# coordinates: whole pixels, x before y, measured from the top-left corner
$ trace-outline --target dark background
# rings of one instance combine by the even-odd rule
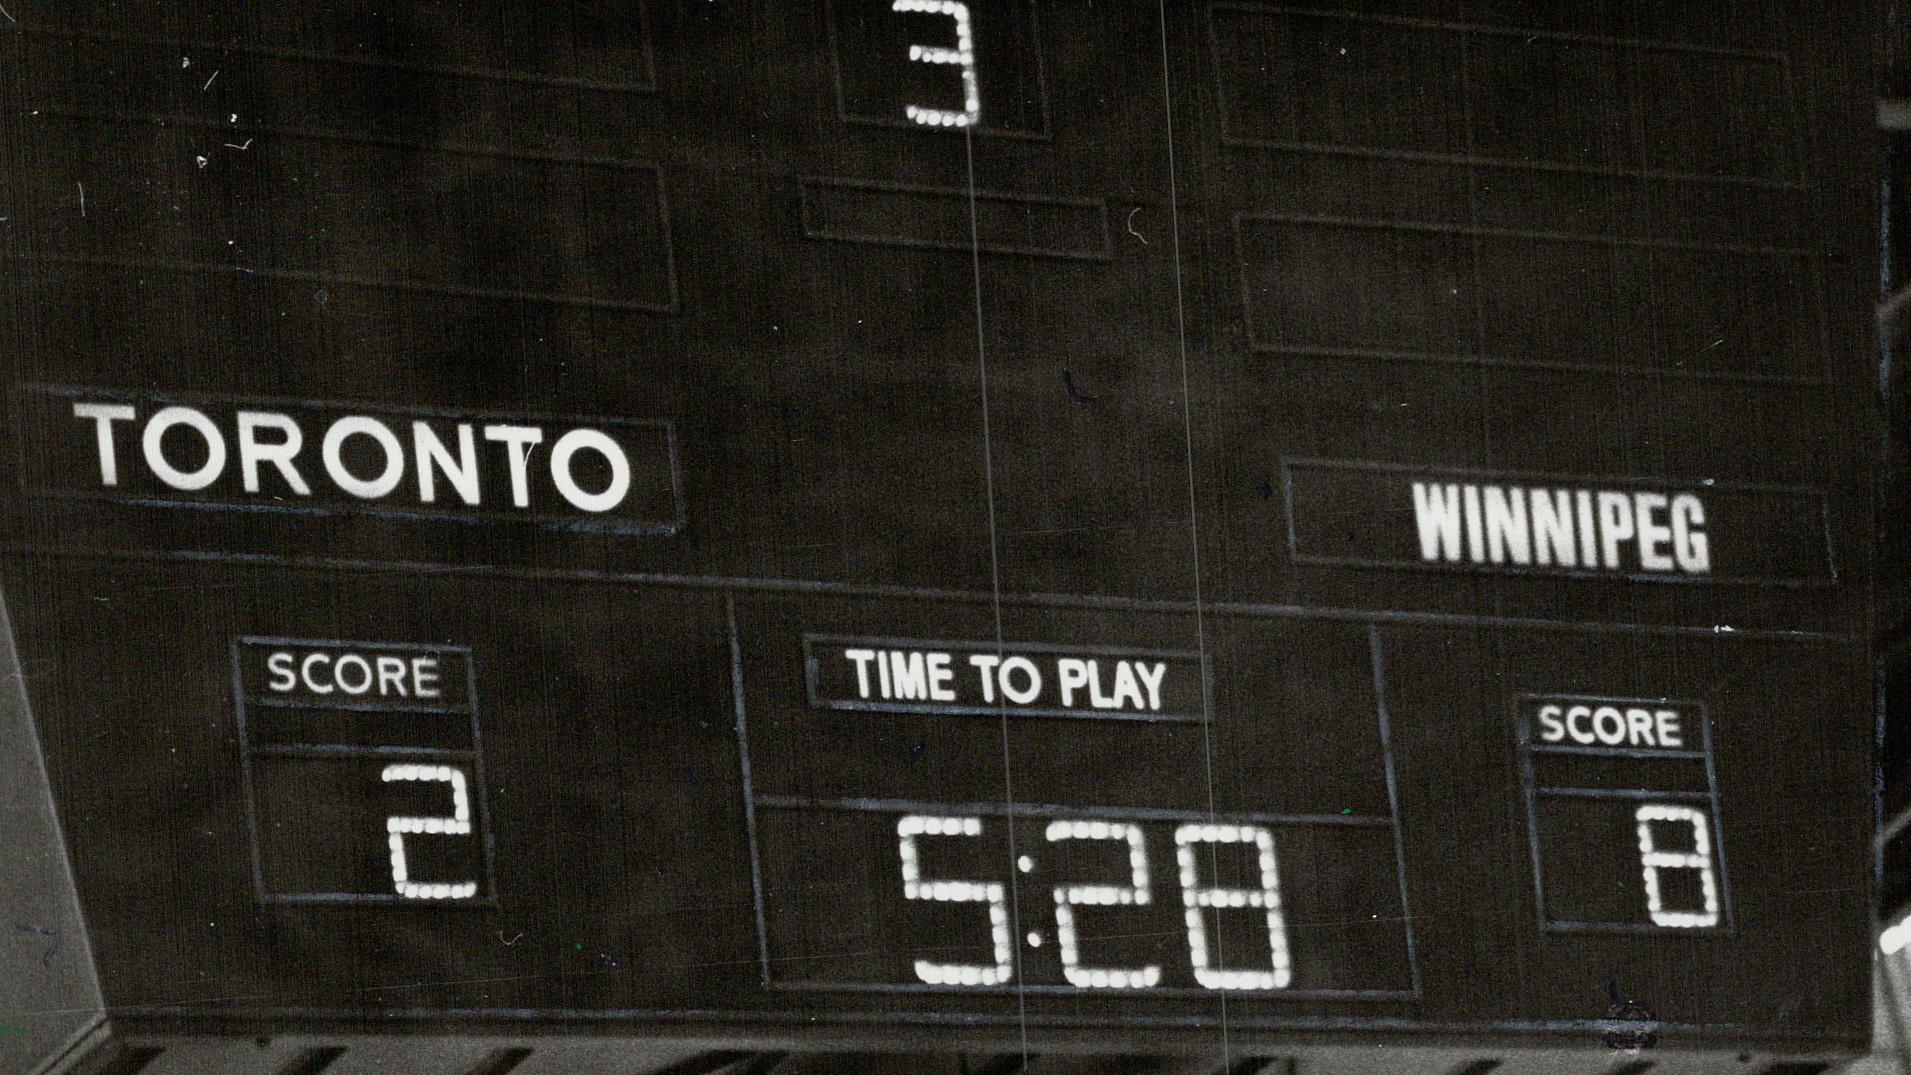
[[[1363,17],[1252,5],[975,4],[984,122],[974,133],[923,130],[898,117],[905,101],[956,102],[954,70],[907,62],[908,43],[944,40],[947,18],[894,16],[879,4],[275,5],[68,3],[0,27],[6,175],[0,206],[8,382],[670,422],[686,519],[675,533],[604,535],[531,524],[233,512],[57,498],[25,481],[8,503],[6,573],[30,689],[109,1004],[124,1017],[233,1030],[298,1017],[608,1020],[623,1028],[969,1023],[993,1034],[1073,1025],[1339,1033],[1490,1030],[1588,1040],[1619,989],[1693,1042],[1860,1043],[1869,1032],[1873,304],[1877,243],[1865,13],[1746,4],[1402,3]],[[1156,997],[876,995],[764,988],[753,878],[742,744],[766,794],[910,798],[1375,816],[1398,828],[1414,995],[1379,999]],[[231,643],[245,634],[471,647],[499,898],[496,908],[272,907],[255,899],[232,687]],[[1792,486],[1824,497],[1834,580],[1782,586],[1432,573],[1293,561],[1282,467],[1299,458],[1469,471]],[[1710,714],[1733,928],[1700,936],[1554,932],[1541,928],[1515,737],[1519,698],[1542,692],[1692,699]],[[1198,650],[1214,655],[1208,726],[821,713],[803,706],[801,633]],[[24,468],[59,428],[9,421],[0,456]]]

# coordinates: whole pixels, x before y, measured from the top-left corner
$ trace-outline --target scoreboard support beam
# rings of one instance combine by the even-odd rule
[[[1877,314],[1880,342],[1881,346],[1889,347],[1895,343],[1911,320],[1911,285],[1893,293],[1879,304]]]
[[[1879,129],[1883,132],[1890,133],[1911,132],[1911,100],[1896,98],[1884,98],[1879,100],[1877,108]]]
[[[106,1023],[85,927],[75,897],[60,825],[49,790],[25,688],[25,672],[21,667],[4,599],[0,596],[0,821],[8,858],[0,873],[0,928],[6,932],[0,947],[0,1070],[25,1073],[58,1072],[93,1048],[105,1036]]]

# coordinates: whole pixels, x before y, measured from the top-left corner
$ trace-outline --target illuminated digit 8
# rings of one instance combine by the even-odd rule
[[[1672,928],[1706,928],[1718,925],[1720,908],[1706,813],[1692,807],[1667,804],[1647,804],[1636,809],[1637,836],[1649,915],[1655,925]],[[1665,869],[1689,869],[1697,871],[1704,908],[1702,912],[1666,910],[1663,905],[1659,872]],[[1664,851],[1655,846],[1650,824],[1654,821],[1682,821],[1690,824],[1693,831],[1693,849],[1689,852]]]
[[[952,880],[924,880],[921,876],[916,840],[919,835],[944,836],[981,836],[981,818],[922,815],[905,815],[898,820],[899,855],[906,899],[957,902],[986,902],[989,907],[995,965],[940,963],[918,959],[913,966],[920,980],[933,985],[991,986],[1005,984],[1011,976],[1011,942],[1006,891],[1002,883]]]
[[[1279,890],[1272,832],[1263,827],[1220,824],[1186,824],[1177,828],[1175,835],[1191,962],[1197,982],[1205,988],[1259,990],[1286,988],[1291,980],[1291,966]],[[1222,970],[1210,967],[1204,908],[1249,908],[1265,909],[1269,943],[1269,970]],[[1200,886],[1195,845],[1206,843],[1253,843],[1258,847],[1261,884],[1259,890]]]
[[[413,781],[446,783],[450,785],[453,803],[453,817],[389,816],[387,824],[393,882],[398,895],[410,899],[450,900],[471,898],[477,891],[476,882],[448,883],[421,883],[410,880],[404,838],[406,834],[470,835],[472,831],[468,793],[464,774],[456,768],[439,765],[394,764],[386,766],[381,775],[383,782]]]
[[[1078,940],[1072,905],[1146,905],[1151,903],[1150,882],[1143,831],[1139,825],[1089,821],[1056,821],[1050,823],[1046,831],[1047,840],[1124,840],[1128,843],[1132,886],[1087,884],[1058,887],[1054,890],[1059,950],[1065,975],[1071,984],[1086,988],[1151,988],[1160,982],[1160,966],[1150,965],[1136,969],[1114,968],[1089,968],[1080,966]]]
[[[953,20],[957,44],[955,48],[918,45],[910,45],[909,57],[914,62],[960,66],[964,95],[964,109],[959,112],[910,104],[905,107],[905,113],[910,120],[928,126],[965,128],[972,126],[979,120],[980,104],[971,19],[968,5],[952,0],[893,0],[892,12],[943,15]]]

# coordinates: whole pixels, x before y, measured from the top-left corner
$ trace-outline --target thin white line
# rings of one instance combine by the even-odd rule
[[[991,576],[991,599],[998,659],[1003,656],[1005,646],[993,480],[992,435],[984,327],[977,194],[974,171],[973,127],[964,127],[971,233],[972,274],[983,442],[985,488]],[[1013,779],[1010,752],[1010,720],[1004,700],[1000,721],[1004,791],[1009,853],[1010,936],[1015,943],[1012,950],[1023,1068],[1029,1064],[1029,1047],[1026,1008],[1026,984],[1022,967],[1019,903],[1020,880],[1014,865],[1016,854]]]
[[[1195,624],[1202,682],[1202,730],[1209,820],[1217,816],[1214,787],[1210,668],[1205,647],[1205,631],[1192,428],[1191,397],[1185,319],[1184,283],[1182,279],[1171,84],[1165,0],[1158,0],[1170,206],[1172,263],[1175,289],[1176,321],[1184,429],[1184,459],[1188,490],[1188,516],[1192,558]],[[1232,1067],[1227,992],[1219,992],[1222,1070]],[[1226,968],[1221,932],[1214,930],[1217,967]],[[1209,845],[1211,872],[1218,874],[1218,851],[1213,843]]]

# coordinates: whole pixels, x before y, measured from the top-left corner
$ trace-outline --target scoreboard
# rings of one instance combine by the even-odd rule
[[[525,0],[275,3],[73,0],[15,4],[0,30],[0,367],[6,372],[4,582],[26,687],[110,1017],[131,1033],[247,1036],[289,1026],[480,1034],[544,1031],[776,1044],[1304,1048],[1438,1043],[1829,1056],[1863,1049],[1871,1028],[1873,330],[1877,254],[1870,26],[1863,12],[1769,0],[1533,4],[1512,0],[1152,4],[1079,0]]]

